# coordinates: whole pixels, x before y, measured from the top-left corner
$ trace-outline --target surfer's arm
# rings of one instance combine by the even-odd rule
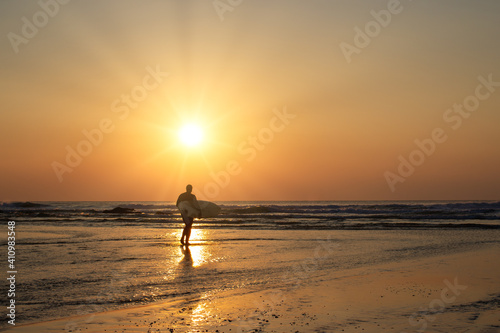
[[[196,196],[193,196],[193,206],[200,211],[201,211],[201,209],[197,200]]]
[[[198,210],[200,215],[201,215],[201,209],[197,200],[196,196],[193,196],[193,207],[197,209]]]

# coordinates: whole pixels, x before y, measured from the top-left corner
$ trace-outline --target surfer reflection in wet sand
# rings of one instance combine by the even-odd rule
[[[185,267],[193,267],[193,261],[191,253],[189,246],[185,245],[186,246],[181,246],[181,249],[182,253],[184,256],[180,263],[181,264]]]
[[[190,239],[192,225],[194,221],[194,217],[189,217],[187,211],[182,211],[184,210],[179,209],[185,225],[181,238],[180,242],[184,245],[184,244],[189,245],[189,237]],[[195,195],[192,192],[192,185],[188,184],[186,187],[186,192],[180,194],[177,200],[176,206],[179,208],[179,204],[184,201],[190,202],[193,207],[198,210],[200,217],[201,215],[201,210]]]

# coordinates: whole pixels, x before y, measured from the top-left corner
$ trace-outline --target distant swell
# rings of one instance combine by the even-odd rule
[[[211,229],[217,228],[270,229],[318,230],[329,229],[380,229],[465,228],[496,229],[500,227],[500,202],[455,201],[443,202],[415,202],[265,202],[219,203],[222,209],[220,215],[215,218],[196,220],[195,227]],[[49,225],[68,225],[83,224],[91,226],[105,226],[122,225],[142,227],[157,226],[168,228],[179,228],[183,224],[175,204],[160,202],[45,202],[41,203],[25,202],[15,202],[13,203],[0,203],[0,214],[4,220],[9,219]]]

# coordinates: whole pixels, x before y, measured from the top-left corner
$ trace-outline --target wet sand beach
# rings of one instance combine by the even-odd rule
[[[118,310],[99,311],[102,307],[87,301],[87,308],[80,308],[80,315],[16,327],[5,332],[272,332],[483,332],[498,332],[500,327],[500,269],[497,263],[500,253],[500,233],[496,230],[466,230],[336,231],[254,231],[248,239],[239,231],[204,234],[207,240],[193,239],[194,243],[189,249],[179,247],[175,242],[152,241],[142,245],[146,257],[168,252],[177,258],[169,264],[175,266],[173,288],[178,288],[175,296]],[[120,286],[119,281],[114,281],[114,287],[124,293],[140,282],[139,278]],[[154,265],[160,265],[162,260],[157,260]]]

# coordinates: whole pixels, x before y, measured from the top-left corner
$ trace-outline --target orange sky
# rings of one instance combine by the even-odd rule
[[[226,1],[82,1],[44,0],[40,2],[0,2],[0,31],[4,34],[1,44],[0,201],[90,200],[174,200],[189,182],[198,196],[211,200],[341,200],[500,199],[500,130],[500,45],[498,41],[500,4],[496,0],[466,1],[272,1]],[[187,122],[200,124],[205,136],[201,145],[192,149],[182,145],[176,132]],[[441,130],[440,142],[430,141],[434,130]],[[415,140],[428,144],[420,149]]]

